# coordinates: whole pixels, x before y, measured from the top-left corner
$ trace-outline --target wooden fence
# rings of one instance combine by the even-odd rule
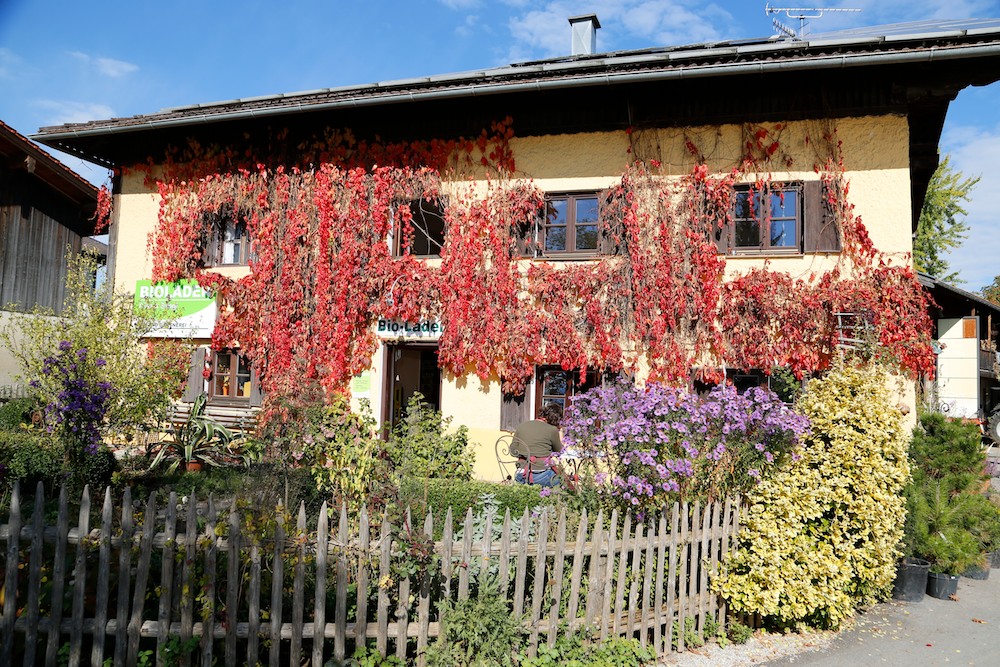
[[[427,516],[421,524],[393,527],[385,517],[375,525],[364,512],[352,518],[342,508],[332,527],[325,506],[310,529],[303,506],[294,518],[282,510],[232,506],[223,511],[214,503],[172,496],[162,508],[152,495],[146,503],[134,503],[128,490],[117,507],[106,490],[100,512],[91,512],[89,492],[82,493],[76,525],[71,527],[66,488],[60,495],[55,526],[46,525],[43,488],[39,483],[31,510],[15,487],[6,524],[0,525],[1,574],[0,664],[106,664],[253,665],[321,665],[349,657],[360,637],[378,650],[423,665],[425,649],[439,634],[438,608],[442,599],[463,600],[483,594],[506,596],[513,616],[524,620],[531,655],[543,641],[553,645],[559,634],[584,628],[596,641],[615,636],[635,637],[659,654],[684,650],[684,623],[689,617],[701,634],[710,618],[724,625],[725,608],[707,584],[731,548],[739,521],[739,502],[677,507],[659,517],[639,522],[615,512],[574,522],[547,513],[474,519],[471,510],[461,522]]]

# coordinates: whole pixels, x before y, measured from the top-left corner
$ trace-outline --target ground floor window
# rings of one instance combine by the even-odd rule
[[[251,367],[249,361],[235,350],[222,350],[213,353],[212,368],[212,376],[210,384],[209,398],[217,400],[249,403],[253,392],[253,387]]]

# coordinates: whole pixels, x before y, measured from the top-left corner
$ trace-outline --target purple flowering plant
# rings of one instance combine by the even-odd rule
[[[574,398],[563,421],[564,439],[567,449],[593,462],[598,490],[637,514],[655,513],[677,500],[715,500],[745,492],[790,458],[801,437],[807,432],[810,423],[768,389],[759,386],[740,393],[732,386],[717,386],[704,396],[654,382],[642,387],[620,382],[602,385]]]
[[[101,431],[111,397],[112,387],[111,383],[99,379],[100,371],[106,364],[102,358],[93,358],[88,349],[84,347],[76,349],[70,341],[63,340],[59,343],[57,353],[44,359],[42,373],[55,381],[59,389],[54,401],[46,406],[47,421],[50,429],[60,436],[66,450],[66,459],[72,473],[77,476],[82,475],[86,457],[97,452],[101,441]],[[32,382],[35,387],[40,383]]]

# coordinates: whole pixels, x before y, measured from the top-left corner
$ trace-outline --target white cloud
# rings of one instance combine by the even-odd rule
[[[673,45],[693,43],[732,36],[729,29],[734,17],[720,6],[711,3],[699,5],[681,0],[597,0],[582,8],[576,3],[563,0],[542,3],[510,19],[509,24],[515,43],[510,54],[516,58],[564,56],[570,54],[570,30],[566,20],[571,16],[587,13],[596,13],[603,27],[598,33],[598,51],[616,50],[618,44],[640,40],[651,45]]]
[[[89,67],[93,67],[99,74],[112,78],[119,78],[131,73],[139,70],[138,66],[132,63],[115,59],[104,57],[93,57],[85,53],[77,51],[72,51],[68,53],[73,57]]]
[[[469,15],[465,17],[464,22],[455,28],[455,33],[462,37],[469,37],[474,33],[474,29],[478,23],[479,19],[478,15]]]
[[[45,113],[44,125],[54,125],[85,122],[97,119],[106,119],[114,117],[115,113],[111,107],[105,104],[46,99],[33,101],[32,105]]]

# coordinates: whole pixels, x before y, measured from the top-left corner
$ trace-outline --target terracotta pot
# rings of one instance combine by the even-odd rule
[[[201,461],[193,460],[185,462],[184,467],[185,471],[190,472],[195,472],[203,470],[203,464]]]

